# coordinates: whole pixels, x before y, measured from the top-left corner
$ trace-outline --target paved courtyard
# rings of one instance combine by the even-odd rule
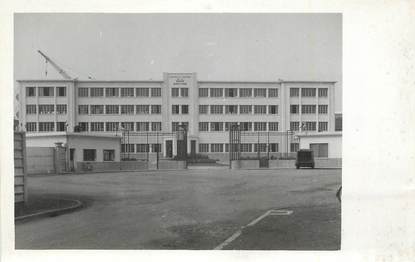
[[[224,249],[340,249],[340,204],[334,194],[341,183],[341,169],[306,169],[256,170],[200,169],[198,170],[104,173],[76,175],[29,177],[29,197],[44,196],[51,198],[78,199],[85,204],[83,208],[73,212],[54,217],[47,217],[25,222],[16,222],[16,249],[213,249],[221,244],[236,232],[241,231],[240,236],[229,243]],[[241,228],[270,210],[284,209],[294,211],[290,215],[265,217],[254,226]]]

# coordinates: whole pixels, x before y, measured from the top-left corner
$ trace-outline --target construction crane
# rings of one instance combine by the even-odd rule
[[[37,50],[40,55],[45,58],[46,62],[46,63],[50,63],[55,69],[59,74],[67,80],[76,80],[71,77],[60,67],[54,62],[46,55],[41,51],[39,50]],[[45,73],[47,76],[47,71]]]

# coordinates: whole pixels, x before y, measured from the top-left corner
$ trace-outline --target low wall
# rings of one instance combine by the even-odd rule
[[[295,160],[269,160],[269,168],[295,168]]]
[[[177,170],[183,169],[187,169],[187,166],[186,161],[168,160],[160,160],[158,165],[159,169],[179,169]]]
[[[26,147],[26,153],[27,161],[26,159],[27,171],[28,174],[48,174],[56,172],[55,165],[54,160],[55,162],[55,149],[52,147]]]
[[[76,167],[76,171],[79,172],[86,172],[91,171],[95,172],[106,171],[129,170],[147,170],[148,166],[147,162],[143,161],[123,161],[119,162],[77,162]]]
[[[231,163],[231,168],[234,169],[259,169],[259,160],[232,160]]]
[[[315,168],[342,168],[342,158],[316,158],[315,161]]]

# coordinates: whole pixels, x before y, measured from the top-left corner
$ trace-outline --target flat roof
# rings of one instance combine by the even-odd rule
[[[342,132],[340,131],[336,131],[338,132],[327,132],[311,133],[303,132],[296,134],[299,137],[316,137],[333,136],[342,136]]]

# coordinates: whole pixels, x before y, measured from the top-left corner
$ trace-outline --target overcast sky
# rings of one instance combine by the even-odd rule
[[[45,62],[36,51],[40,49],[50,57],[73,77],[85,79],[89,76],[99,80],[162,80],[162,72],[196,72],[199,80],[230,80],[275,81],[280,78],[286,80],[323,80],[338,81],[336,92],[336,111],[341,111],[342,43],[342,23],[340,14],[15,14],[15,79],[45,79]],[[62,78],[49,64],[48,69],[48,79],[60,79]]]

